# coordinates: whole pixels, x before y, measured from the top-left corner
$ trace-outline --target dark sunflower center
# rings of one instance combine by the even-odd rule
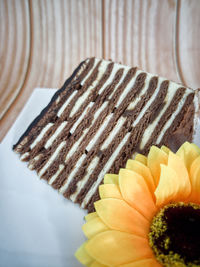
[[[200,206],[196,204],[189,204],[178,203],[174,204],[170,204],[161,209],[159,213],[153,219],[149,235],[149,240],[150,244],[154,251],[157,259],[165,266],[172,266],[180,263],[180,266],[200,266]]]

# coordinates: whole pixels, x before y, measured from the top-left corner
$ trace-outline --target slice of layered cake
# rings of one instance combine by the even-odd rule
[[[133,156],[135,152],[147,154],[151,144],[173,146],[178,146],[186,140],[193,142],[194,128],[199,108],[197,92],[165,79],[134,68],[129,67],[109,61],[91,58],[81,63],[61,89],[57,91],[48,105],[32,123],[14,146],[15,152],[19,153],[22,161],[28,161],[28,165],[31,170],[36,170],[40,178],[47,180],[49,184],[65,196],[90,211],[93,207],[93,202],[98,199],[98,187],[106,173],[118,173],[120,167],[124,167],[127,160]]]

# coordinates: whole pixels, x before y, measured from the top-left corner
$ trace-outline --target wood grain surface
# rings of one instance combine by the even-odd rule
[[[193,88],[200,87],[200,77],[199,73],[200,67],[200,0],[194,0],[77,0],[0,0],[0,123],[0,141],[4,137],[33,91],[35,87],[59,88],[79,62],[88,57],[94,56],[109,59],[132,66],[137,66],[147,71],[158,74]]]

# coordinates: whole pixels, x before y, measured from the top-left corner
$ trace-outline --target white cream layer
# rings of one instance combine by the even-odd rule
[[[25,152],[27,153],[22,154],[20,158],[21,162],[22,161],[27,157],[28,157],[30,153],[29,152]]]
[[[79,159],[74,167],[72,171],[69,175],[66,182],[65,183],[59,190],[59,192],[63,194],[68,187],[75,175],[78,171],[81,165],[86,157],[86,156],[84,153]]]
[[[86,148],[87,151],[90,151],[93,147],[101,135],[108,125],[108,124],[112,118],[113,117],[113,113],[112,113],[108,115],[105,119],[103,123],[98,130],[95,135],[89,143]]]
[[[59,135],[67,124],[67,121],[63,121],[56,130],[54,134],[49,138],[44,146],[47,150],[50,146],[51,146],[54,141]]]
[[[109,170],[111,167],[113,163],[117,157],[120,151],[126,143],[131,133],[127,133],[114,152],[111,157],[110,157],[105,165],[98,176],[97,181],[95,181],[90,189],[86,195],[81,205],[82,208],[86,208],[85,207],[88,203],[95,192],[96,192],[97,188],[101,182],[104,176]]]
[[[77,150],[79,146],[83,140],[89,129],[85,129],[82,136],[75,142],[67,154],[65,159],[65,163],[67,163],[67,162],[73,155]]]
[[[144,80],[144,85],[138,96],[134,97],[136,98],[132,100],[134,101],[130,102],[130,104],[128,106],[127,110],[133,110],[135,107],[141,100],[143,96],[147,91],[149,87],[149,84],[150,80],[155,76],[151,75],[147,75],[145,81]],[[142,73],[141,70],[140,73]]]
[[[45,134],[54,124],[52,123],[48,123],[42,130],[35,140],[34,141],[30,146],[31,150],[32,149],[41,141]]]
[[[94,102],[90,102],[89,104],[85,109],[79,118],[74,124],[72,128],[71,127],[70,132],[72,135],[75,131],[77,127],[82,121],[84,119],[85,115],[89,113],[89,111],[94,104]]]
[[[134,85],[137,77],[140,73],[141,73],[143,72],[139,70],[137,71],[136,72],[133,78],[132,78],[124,89],[117,102],[115,106],[118,107],[119,107],[119,106],[125,98],[129,92],[130,92]]]
[[[103,150],[107,148],[114,139],[119,131],[121,130],[121,128],[126,120],[124,117],[120,117],[117,122],[117,123],[110,133],[109,134],[108,136],[105,140],[101,147],[101,150]]]
[[[103,92],[108,85],[112,83],[118,70],[123,68],[122,67],[122,66],[118,64],[115,64],[111,73],[109,77],[100,89],[99,92],[99,94],[103,93]]]
[[[51,185],[56,179],[61,172],[64,168],[64,165],[62,164],[60,164],[58,169],[56,173],[52,176],[48,183]]]
[[[66,141],[62,141],[64,142],[60,143],[56,150],[54,152],[46,163],[43,167],[39,172],[38,174],[40,178],[50,166],[56,158],[60,152],[62,148],[66,145]]]
[[[58,111],[57,116],[60,117],[66,108],[74,97],[78,92],[78,90],[75,90],[70,96],[64,103],[60,108]]]
[[[108,101],[105,101],[101,106],[99,109],[97,109],[94,115],[94,118],[92,122],[93,124],[99,116],[102,111],[107,107],[108,103]]]
[[[164,107],[162,109],[159,114],[154,121],[150,124],[149,125],[145,130],[140,144],[140,149],[142,150],[145,146],[151,137],[153,132],[158,124],[159,124],[160,120],[162,116],[166,111],[167,109],[171,104],[174,97],[176,93],[178,88],[180,88],[180,85],[175,84],[170,82],[169,85],[167,94]]]
[[[159,78],[158,80],[158,84],[156,89],[151,97],[147,103],[143,108],[140,113],[136,119],[133,123],[132,125],[134,128],[143,117],[144,115],[151,105],[156,98],[160,90],[160,86],[161,84],[164,80],[163,78]]]
[[[77,184],[77,188],[76,192],[72,195],[70,197],[71,200],[74,201],[76,200],[76,198],[80,192],[84,187],[88,180],[91,174],[95,169],[97,166],[99,162],[99,158],[98,157],[94,157],[90,163],[87,169],[86,174],[83,179],[78,182]]]
[[[170,118],[165,124],[165,125],[162,130],[158,136],[157,141],[156,139],[156,144],[159,144],[163,137],[165,133],[172,124],[178,114],[184,105],[186,100],[186,98],[182,98],[177,107],[174,113],[173,112]],[[187,88],[185,94],[186,95],[187,95],[192,92],[191,91],[190,92]]]
[[[82,87],[83,86],[88,78],[90,77],[97,65],[100,61],[100,59],[95,58],[94,65],[93,66],[88,73],[81,82]]]
[[[70,116],[71,117],[79,110],[82,105],[87,99],[92,91],[97,85],[103,76],[105,72],[106,68],[109,63],[109,61],[102,61],[100,65],[98,70],[98,74],[96,79],[83,94],[80,98],[78,98],[74,106],[71,111]]]
[[[34,158],[29,161],[28,168],[32,170],[34,167],[35,162],[37,162],[42,156],[42,154],[38,154],[38,155],[34,157]]]
[[[123,74],[119,81],[119,82],[115,87],[113,90],[113,92],[109,95],[108,99],[111,99],[117,90],[122,84],[124,82],[124,78],[125,78],[127,74],[130,69],[129,67],[124,68],[124,65],[123,67],[124,69]]]

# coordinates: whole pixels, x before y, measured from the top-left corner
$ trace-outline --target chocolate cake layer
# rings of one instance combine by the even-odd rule
[[[181,86],[168,80],[140,70],[136,68],[132,68],[109,61],[91,58],[82,62],[60,90],[54,96],[49,104],[33,122],[28,128],[13,148],[20,156],[21,160],[28,161],[29,168],[37,171],[39,177],[44,179],[67,198],[90,210],[93,208],[93,202],[98,199],[98,187],[102,182],[104,175],[109,172],[118,173],[119,169],[124,166],[128,158],[132,158],[136,152],[147,154],[151,145],[165,145],[175,147],[177,134],[184,133],[184,140],[192,141],[194,128],[195,114],[197,106],[195,91]]]

